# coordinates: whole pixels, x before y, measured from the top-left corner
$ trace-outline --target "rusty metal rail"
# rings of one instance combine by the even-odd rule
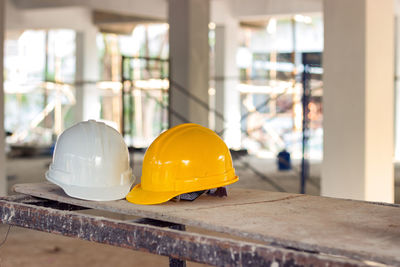
[[[132,221],[115,220],[97,216],[83,214],[75,211],[86,208],[24,195],[17,195],[0,199],[0,222],[2,223],[65,236],[77,238],[93,242],[101,243],[170,257],[170,264],[176,266],[184,266],[186,260],[218,266],[361,266],[367,266],[367,262],[329,255],[281,247],[270,244],[266,245],[186,232],[182,231],[185,226],[155,220],[143,219]]]

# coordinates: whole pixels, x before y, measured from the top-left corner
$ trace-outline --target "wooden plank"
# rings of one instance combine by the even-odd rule
[[[48,183],[16,185],[13,189],[17,192],[67,203],[75,205],[150,218],[193,226],[261,241],[279,246],[346,256],[358,260],[371,260],[388,264],[400,264],[400,208],[396,205],[384,205],[373,203],[303,195],[243,189],[230,189],[227,198],[219,198],[208,196],[203,196],[193,202],[168,202],[161,205],[135,205],[124,200],[108,202],[99,202],[80,200],[69,197],[57,186]]]
[[[0,223],[8,224],[27,228],[81,239],[150,253],[172,257],[176,259],[193,261],[218,266],[291,266],[298,267],[302,266],[341,267],[357,267],[366,266],[366,262],[353,260],[347,258],[311,253],[247,242],[180,231],[163,226],[159,226],[109,219],[96,216],[68,211],[62,211],[52,208],[48,208],[17,202],[7,199],[0,199]]]

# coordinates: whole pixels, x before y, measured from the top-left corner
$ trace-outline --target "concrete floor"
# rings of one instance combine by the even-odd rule
[[[79,266],[164,266],[168,266],[168,258],[94,243],[20,228],[12,226],[6,243],[0,249],[0,266]],[[294,171],[279,172],[276,168],[275,159],[261,159],[250,156],[234,159],[234,166],[241,180],[230,187],[251,188],[272,191],[282,191],[298,193],[299,187],[299,175]],[[35,158],[9,158],[7,164],[7,173],[9,181],[9,193],[13,184],[45,181],[44,174],[51,161],[51,157],[37,157]],[[320,162],[311,162],[310,177],[306,190],[308,194],[319,195]],[[134,153],[134,173],[136,177],[140,177],[143,153]],[[400,165],[396,164],[395,170],[396,182],[396,202],[400,203]],[[0,243],[3,239],[8,227],[0,224]],[[189,266],[201,266],[201,265],[189,262]],[[294,166],[299,166],[298,162],[294,161]]]

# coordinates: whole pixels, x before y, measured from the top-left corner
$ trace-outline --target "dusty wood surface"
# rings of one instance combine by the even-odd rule
[[[286,266],[301,267],[299,266],[329,267],[363,267],[367,265],[364,261],[360,261],[323,254],[310,253],[289,249],[240,241],[177,230],[182,229],[182,225],[159,226],[154,219],[155,226],[144,223],[136,223],[110,219],[69,211],[43,207],[25,203],[25,201],[31,203],[37,200],[25,198],[14,199],[5,197],[0,199],[0,223],[8,224],[27,228],[105,244],[171,257],[175,259],[188,260],[218,266]],[[55,202],[48,199],[47,202]]]
[[[208,196],[203,196],[193,202],[170,202],[160,205],[145,206],[132,204],[124,200],[108,202],[97,202],[75,199],[67,196],[58,186],[46,183],[16,185],[14,189],[17,192],[80,206],[145,217],[193,226],[253,239],[280,246],[346,256],[355,259],[372,260],[384,263],[400,265],[400,207],[395,205],[381,205],[367,202],[344,200],[304,195],[241,189],[230,189],[227,198],[219,198]]]

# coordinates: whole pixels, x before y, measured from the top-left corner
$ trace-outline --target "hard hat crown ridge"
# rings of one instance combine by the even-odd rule
[[[155,204],[164,202],[180,194],[215,188],[227,185],[235,182],[239,179],[235,174],[229,150],[223,140],[214,132],[209,129],[193,123],[179,125],[168,130],[155,139],[146,152],[144,157],[141,184],[137,185],[127,196],[128,201],[139,204]]]
[[[81,122],[65,130],[58,138],[53,156],[53,161],[46,175],[47,179],[63,188],[66,193],[71,196],[91,200],[113,200],[123,198],[129,191],[134,181],[132,174],[132,170],[129,165],[129,153],[126,145],[121,135],[114,129],[105,124],[91,120],[92,121]]]

